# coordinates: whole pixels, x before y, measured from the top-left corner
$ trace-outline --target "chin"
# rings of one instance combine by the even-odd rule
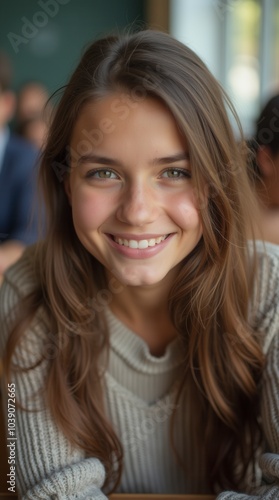
[[[120,273],[116,276],[119,281],[124,285],[129,286],[140,286],[142,287],[155,285],[160,282],[164,279],[165,275],[150,273],[136,271],[130,270],[124,270],[120,275]]]

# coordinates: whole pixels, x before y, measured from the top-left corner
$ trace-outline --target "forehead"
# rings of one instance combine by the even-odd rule
[[[158,99],[148,96],[135,97],[127,92],[116,92],[97,100],[87,102],[82,108],[74,127],[71,139],[71,143],[75,145],[86,140],[89,148],[89,142],[92,148],[106,146],[119,143],[126,146],[131,142],[140,144],[147,149],[148,145],[165,142],[166,147],[171,146],[175,149],[181,150],[186,150],[186,142],[178,128],[175,119],[165,104]]]

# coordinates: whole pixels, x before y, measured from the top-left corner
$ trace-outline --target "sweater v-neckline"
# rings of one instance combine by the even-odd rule
[[[184,349],[182,339],[178,336],[168,344],[163,355],[159,357],[152,354],[146,341],[120,321],[110,309],[106,309],[106,317],[110,334],[110,344],[112,349],[128,364],[134,369],[147,374],[157,374],[171,371],[183,363],[184,357]]]

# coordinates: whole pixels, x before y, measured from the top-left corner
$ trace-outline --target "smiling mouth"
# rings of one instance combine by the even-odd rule
[[[153,247],[163,242],[166,238],[170,236],[169,234],[165,234],[167,235],[160,236],[155,238],[138,240],[128,239],[130,240],[117,237],[111,235],[112,239],[118,244],[122,246],[128,247],[134,249],[145,249],[149,247]]]

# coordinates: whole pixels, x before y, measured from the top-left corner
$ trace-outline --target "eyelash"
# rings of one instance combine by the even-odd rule
[[[183,169],[170,167],[163,171],[162,175],[168,172],[177,172],[183,175],[176,177],[169,177],[169,179],[176,180],[180,180],[184,177],[185,178],[191,178],[191,174],[189,170]],[[115,175],[115,176],[119,176],[111,169],[107,168],[101,168],[97,169],[91,170],[90,171],[86,173],[85,177],[88,178],[94,178],[94,175],[99,173],[102,172],[109,172]],[[111,179],[109,178],[101,178],[95,177],[101,180]]]
[[[100,168],[98,169],[90,170],[90,171],[86,173],[85,177],[88,178],[93,178],[95,173],[96,174],[102,172],[109,172],[115,174],[113,175],[117,175],[114,171],[108,168]],[[107,178],[100,178],[98,179],[104,180]]]

